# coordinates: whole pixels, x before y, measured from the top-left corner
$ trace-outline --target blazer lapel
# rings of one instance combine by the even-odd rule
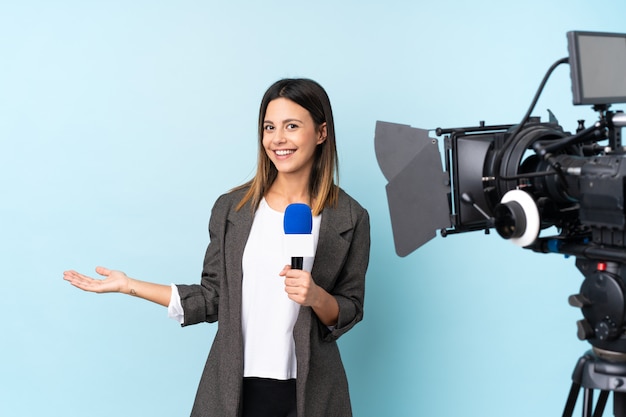
[[[243,277],[242,262],[243,254],[249,235],[254,217],[249,204],[247,204],[238,211],[231,209],[228,214],[227,219],[225,246],[224,252],[226,268],[225,272],[229,275],[227,281],[229,287],[230,301],[232,304],[232,311],[236,316],[238,321],[240,321],[242,292],[242,281]]]
[[[319,239],[316,252],[314,264],[311,272],[315,282],[326,290],[330,292],[339,273],[346,257],[350,246],[349,239],[345,238],[346,234],[350,233],[353,227],[350,220],[350,210],[345,204],[345,200],[340,198],[336,208],[325,208],[323,212],[320,226]]]

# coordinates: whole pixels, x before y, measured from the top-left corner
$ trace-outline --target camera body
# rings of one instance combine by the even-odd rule
[[[501,236],[536,252],[572,255],[577,257],[576,265],[585,278],[580,293],[570,297],[570,305],[581,308],[584,318],[578,322],[578,337],[605,351],[626,353],[626,280],[626,214],[624,196],[626,185],[626,156],[621,147],[614,148],[616,140],[603,123],[597,123],[579,143],[571,143],[571,135],[556,122],[542,123],[536,119],[532,119],[519,130],[511,142],[516,126],[510,125],[467,128],[437,129],[437,134],[444,136],[445,163],[451,186],[448,196],[451,226],[440,230],[443,237],[453,234],[494,228]],[[557,233],[546,237],[539,237],[540,230],[555,227]],[[597,145],[603,139],[613,143],[613,147]],[[609,118],[621,117],[623,113],[609,114]],[[518,193],[511,200],[505,197],[512,193]],[[540,149],[554,149],[542,153]],[[580,124],[579,132],[586,130]]]
[[[443,235],[494,228],[506,239],[512,235],[498,225],[516,226],[510,223],[524,218],[502,219],[511,212],[502,209],[502,198],[511,190],[522,190],[531,195],[537,206],[541,230],[555,225],[560,231],[560,239],[570,241],[585,238],[596,244],[620,247],[625,245],[624,232],[626,221],[624,194],[626,169],[624,149],[598,145],[598,141],[609,140],[610,133],[599,123],[588,133],[593,143],[566,144],[549,153],[539,154],[532,150],[553,146],[573,136],[554,121],[544,123],[532,118],[517,134],[513,144],[510,140],[515,125],[468,128],[437,129],[438,135],[444,135],[446,168],[452,185],[449,195],[451,219],[451,227],[441,230]],[[580,120],[579,131],[584,129]],[[523,225],[514,228],[519,231]]]

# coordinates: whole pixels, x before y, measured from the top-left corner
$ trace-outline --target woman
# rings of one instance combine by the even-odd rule
[[[100,267],[95,269],[104,279],[94,279],[72,271],[66,271],[63,277],[76,287],[93,292],[119,292],[143,298],[168,307],[170,316],[180,321],[183,326],[204,322],[218,322],[218,329],[202,375],[191,417],[224,416],[344,417],[352,415],[346,376],[335,340],[362,319],[365,275],[368,266],[370,243],[368,214],[359,204],[336,185],[337,161],[334,124],[330,102],[324,89],[314,81],[306,79],[283,79],[270,86],[262,99],[259,117],[259,150],[257,172],[251,181],[219,197],[213,208],[209,224],[210,241],[205,258],[201,284],[169,286],[139,281],[119,272]],[[312,208],[315,256],[304,260],[303,269],[292,269],[281,248],[283,212],[291,203],[305,203]]]

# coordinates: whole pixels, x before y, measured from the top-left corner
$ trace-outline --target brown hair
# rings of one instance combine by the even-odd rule
[[[326,140],[317,146],[314,158],[314,162],[309,183],[309,191],[315,202],[312,208],[313,215],[318,215],[324,208],[335,206],[338,198],[338,163],[333,115],[329,98],[323,87],[313,80],[299,78],[297,79],[283,79],[276,82],[268,88],[263,97],[260,107],[258,125],[258,142],[259,146],[257,170],[254,178],[236,189],[249,188],[247,192],[237,206],[237,210],[241,209],[247,202],[251,203],[252,210],[256,210],[261,200],[276,178],[278,172],[266,153],[262,143],[263,137],[263,126],[268,105],[273,100],[281,97],[286,98],[305,108],[310,114],[317,128],[325,122],[327,133]]]

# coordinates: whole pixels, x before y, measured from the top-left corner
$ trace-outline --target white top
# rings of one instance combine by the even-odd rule
[[[298,315],[300,305],[289,299],[285,291],[284,278],[278,275],[284,266],[291,263],[290,257],[283,252],[284,229],[283,225],[284,213],[273,210],[263,198],[256,213],[242,259],[243,276],[242,289],[242,327],[244,347],[244,376],[269,378],[282,380],[296,378],[297,372],[293,328]],[[184,315],[177,289],[173,284],[172,296],[168,310],[169,316],[180,322],[184,322]],[[313,217],[312,232],[315,250],[317,248],[321,215]],[[310,272],[313,266],[314,257],[303,257],[303,269]]]

